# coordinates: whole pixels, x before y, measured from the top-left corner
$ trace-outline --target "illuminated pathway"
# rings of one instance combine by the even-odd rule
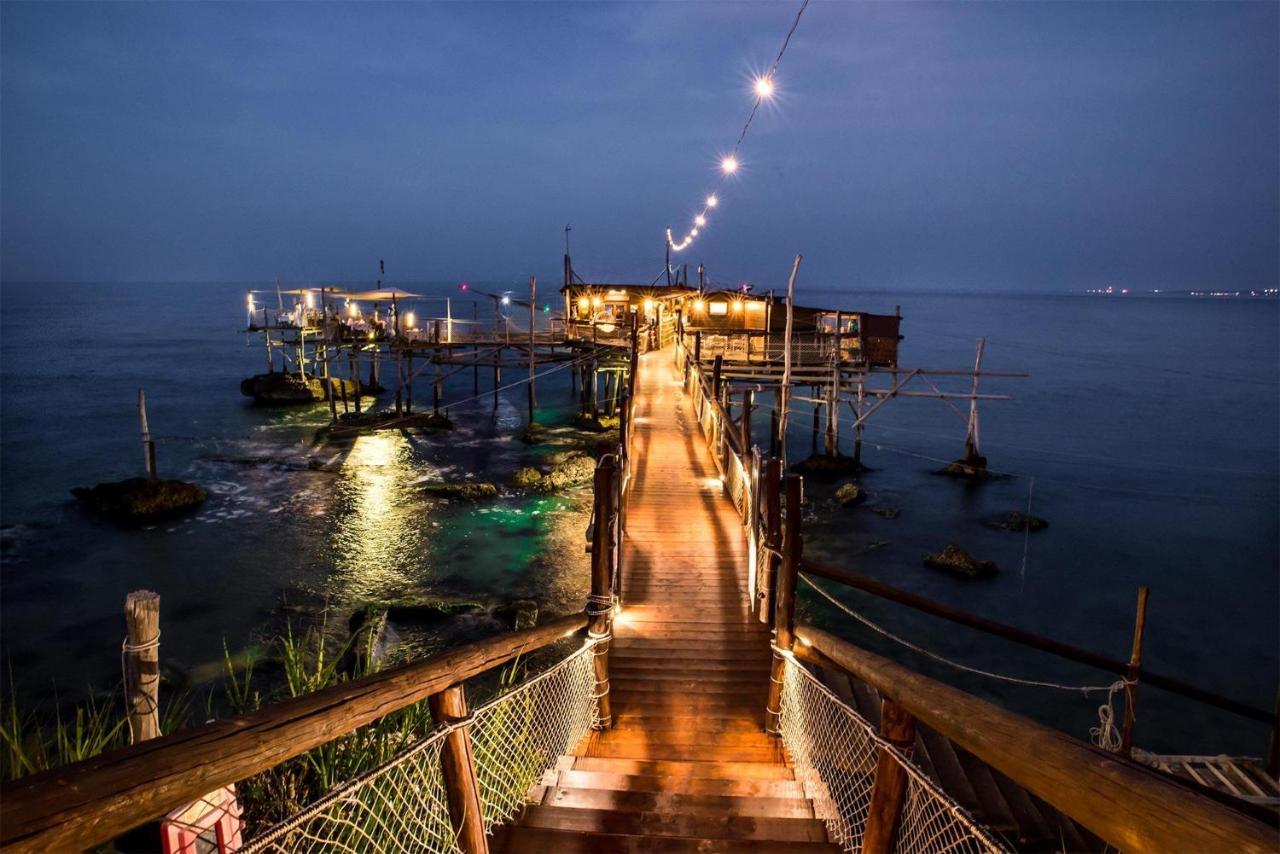
[[[637,382],[633,490],[630,495],[622,565],[624,610],[615,623],[610,662],[614,728],[591,736],[575,757],[565,759],[539,804],[529,808],[507,839],[508,851],[726,851],[794,849],[835,851],[786,763],[778,741],[762,732],[770,663],[769,629],[748,614],[743,575],[746,547],[740,518],[726,495],[673,368],[670,350],[643,355]]]

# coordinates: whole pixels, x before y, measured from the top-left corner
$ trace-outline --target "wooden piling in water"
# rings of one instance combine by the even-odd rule
[[[158,477],[157,472],[155,444],[150,434],[146,408],[145,394],[143,389],[139,388],[137,405],[140,421],[141,437],[144,453],[144,464],[146,473],[149,479],[155,481]]]
[[[123,651],[126,706],[131,744],[160,736],[158,704],[159,670],[158,652],[160,635],[159,620],[160,598],[158,594],[146,589],[128,593],[125,602],[126,640]]]

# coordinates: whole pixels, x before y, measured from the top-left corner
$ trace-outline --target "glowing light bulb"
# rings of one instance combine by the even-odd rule
[[[740,313],[742,310],[742,302],[737,300],[736,300],[732,302],[732,306],[734,313]]]
[[[592,297],[592,305],[597,308],[601,307],[603,303],[603,298],[598,296]]]
[[[771,98],[775,91],[775,86],[771,76],[761,76],[756,78],[754,85],[754,92],[759,99],[764,100]]]
[[[705,304],[702,299],[698,299],[694,301],[694,308],[695,312],[700,313],[704,310]]]
[[[723,158],[721,162],[722,171],[726,174],[732,174],[736,172],[739,166],[738,162],[734,156],[730,155]]]
[[[348,303],[348,313],[349,317],[354,318],[358,316],[358,306],[354,303]]]
[[[704,226],[706,222],[705,216],[701,215],[697,215],[694,220],[695,225],[699,227]]]
[[[411,330],[416,328],[416,318],[414,312],[408,312],[405,316],[406,326]]]
[[[654,301],[651,299],[645,299],[643,302],[644,311],[647,313],[653,311],[654,305]]]
[[[510,296],[504,295],[501,300],[502,305],[509,305],[511,301]]]
[[[247,297],[247,306],[250,311],[254,310],[255,303],[253,295],[249,294]]]
[[[587,297],[583,296],[578,299],[577,304],[580,311],[586,311],[590,305],[590,301]]]
[[[715,208],[718,204],[718,199],[716,195],[713,194],[708,196],[705,203],[708,208]]]
[[[314,294],[311,292],[307,292],[304,296],[304,301],[307,309],[314,308]]]
[[[692,238],[697,236],[699,232],[697,228],[695,228],[691,230],[689,234],[689,238]]]

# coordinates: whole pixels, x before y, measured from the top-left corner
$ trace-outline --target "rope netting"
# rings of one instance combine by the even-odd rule
[[[795,775],[814,805],[815,816],[826,823],[831,840],[850,853],[861,849],[869,811],[876,765],[883,751],[889,751],[907,773],[908,781],[896,842],[899,852],[998,852],[1006,850],[970,818],[955,802],[918,770],[905,753],[879,737],[873,726],[840,700],[804,668],[789,658],[784,673],[780,723],[781,736],[794,764]]]
[[[510,819],[522,808],[534,788],[563,754],[571,753],[596,721],[592,654],[598,642],[590,642],[546,672],[519,684],[475,710],[469,718],[438,729],[385,764],[342,785],[250,843],[242,850],[283,854],[297,852],[428,852],[432,854],[454,854],[459,851],[450,822],[441,764],[441,751],[446,735],[465,726],[470,734],[486,831]]]

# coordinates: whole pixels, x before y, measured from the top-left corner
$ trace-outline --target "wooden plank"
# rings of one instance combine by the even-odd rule
[[[663,837],[696,837],[733,840],[752,840],[778,842],[827,842],[825,823],[811,819],[773,818],[720,814],[654,813],[613,810],[581,809],[536,805],[527,809],[521,823],[525,826],[599,833],[610,832],[628,835]]]
[[[747,816],[769,818],[815,818],[812,804],[805,798],[782,798],[759,795],[748,797],[723,795],[676,793],[664,790],[652,791],[576,788],[559,785],[547,790],[541,802],[545,806],[678,814]]]
[[[556,830],[531,827],[510,828],[502,846],[495,850],[514,852],[569,854],[653,854],[657,852],[676,854],[736,854],[740,852],[768,852],[776,854],[779,844],[771,840],[763,840],[654,837]],[[786,845],[786,851],[801,854],[837,854],[841,849],[831,843],[809,843],[791,842]]]

